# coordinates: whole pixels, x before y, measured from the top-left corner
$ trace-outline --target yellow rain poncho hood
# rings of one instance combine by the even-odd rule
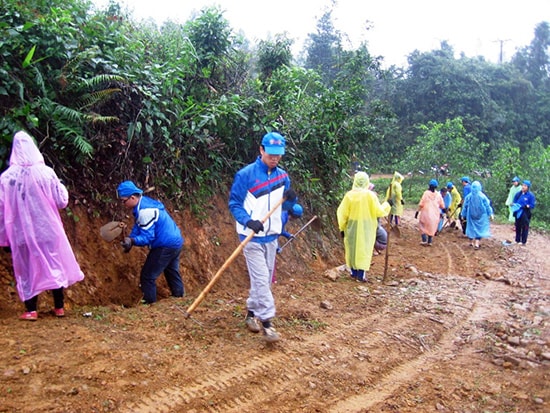
[[[358,269],[368,271],[370,267],[375,240],[379,217],[383,217],[388,215],[390,211],[390,205],[385,201],[382,205],[373,191],[368,190],[370,180],[368,176],[365,172],[359,172],[355,174],[352,190],[346,193],[337,210],[337,215],[339,230],[344,232],[345,236],[344,240],[345,248],[346,262],[347,266],[353,269]]]

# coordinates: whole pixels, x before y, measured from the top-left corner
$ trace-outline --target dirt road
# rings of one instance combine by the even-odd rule
[[[246,271],[236,280],[225,278],[187,320],[183,313],[201,289],[196,287],[185,300],[166,298],[151,306],[73,306],[65,319],[57,319],[43,311],[37,323],[19,321],[11,308],[2,307],[0,313],[0,412],[377,412],[541,412],[550,410],[550,354],[549,237],[532,233],[527,247],[505,246],[501,242],[512,237],[509,225],[491,225],[495,237],[482,243],[482,249],[474,251],[458,230],[447,229],[435,239],[433,248],[421,247],[413,216],[408,210],[401,227],[402,238],[390,240],[390,272],[386,283],[382,282],[384,255],[374,256],[369,283],[358,283],[334,265],[329,267],[320,259],[305,269],[300,263],[311,263],[322,245],[297,241],[278,258],[278,282],[273,288],[279,312],[275,324],[284,340],[270,346],[244,328]]]

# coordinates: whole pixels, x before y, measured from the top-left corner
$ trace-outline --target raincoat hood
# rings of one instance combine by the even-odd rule
[[[354,190],[361,189],[368,189],[370,182],[369,175],[364,172],[357,172],[355,175],[353,184],[353,188]]]
[[[26,167],[38,164],[44,164],[44,159],[32,137],[23,131],[19,131],[14,135],[12,147],[12,151],[9,162],[10,166],[14,165]]]
[[[393,176],[393,180],[400,183],[403,181],[404,177],[404,176],[399,173],[400,172],[395,171]]]
[[[474,181],[471,185],[471,192],[475,194],[477,194],[481,192],[482,190],[482,186],[480,182],[478,181]]]

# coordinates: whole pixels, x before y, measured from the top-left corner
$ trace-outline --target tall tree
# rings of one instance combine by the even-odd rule
[[[512,59],[512,63],[524,74],[526,78],[532,82],[535,88],[541,87],[548,82],[550,71],[550,26],[548,22],[541,22],[536,27],[534,33],[534,37],[530,45],[520,49]]]
[[[332,19],[332,11],[326,11],[317,23],[317,32],[309,34],[306,44],[306,48],[307,56],[305,64],[306,68],[318,71],[321,75],[324,82],[329,86],[335,78],[338,72],[342,53],[341,39],[341,35],[335,28]]]

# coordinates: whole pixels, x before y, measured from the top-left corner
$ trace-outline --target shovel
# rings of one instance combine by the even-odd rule
[[[111,242],[121,235],[123,231],[127,226],[124,222],[120,221],[112,221],[100,227],[100,234],[101,238],[108,242]]]

